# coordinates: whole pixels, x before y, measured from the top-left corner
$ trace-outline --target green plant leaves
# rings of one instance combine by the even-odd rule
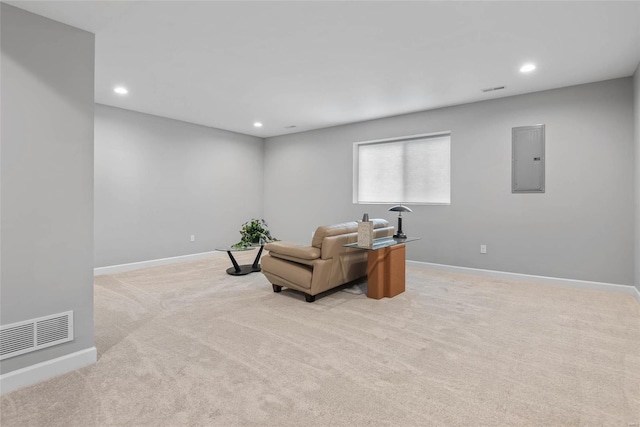
[[[264,219],[257,219],[253,218],[243,224],[240,230],[241,237],[241,241],[233,245],[234,247],[239,248],[247,247],[256,244],[262,244],[278,240],[273,237],[268,229],[268,225]]]

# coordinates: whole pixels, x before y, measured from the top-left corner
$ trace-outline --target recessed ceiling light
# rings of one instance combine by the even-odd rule
[[[536,67],[535,65],[531,63],[526,63],[528,64],[524,64],[520,69],[520,72],[527,73],[532,71],[536,69]]]
[[[121,95],[125,95],[128,94],[128,89],[122,86],[117,86],[114,88],[114,92]]]
[[[255,122],[254,125],[254,127],[258,127],[258,128],[263,126],[264,125],[260,122]]]

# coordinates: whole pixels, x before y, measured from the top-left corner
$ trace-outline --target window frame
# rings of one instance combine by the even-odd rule
[[[363,141],[353,143],[353,156],[352,179],[352,203],[363,205],[384,205],[393,204],[422,205],[449,206],[452,200],[451,193],[451,179],[449,189],[449,202],[412,202],[408,203],[404,201],[372,202],[361,202],[358,200],[359,180],[359,145],[365,145],[382,144],[440,137],[449,136],[449,146],[450,178],[452,174],[451,167],[451,143],[452,131],[440,131],[431,133],[417,134],[405,136]]]

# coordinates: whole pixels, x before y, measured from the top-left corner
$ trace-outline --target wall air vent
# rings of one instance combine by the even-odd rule
[[[62,313],[15,323],[7,325],[0,326],[0,360],[12,357],[73,340],[73,311],[70,311]]]
[[[496,86],[498,87],[494,87],[482,89],[480,90],[485,93],[494,91],[501,90],[505,89],[505,86]]]

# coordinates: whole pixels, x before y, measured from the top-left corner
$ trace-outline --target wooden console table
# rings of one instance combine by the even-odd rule
[[[402,239],[396,239],[388,237],[374,239],[372,246],[360,246],[357,242],[344,245],[346,247],[368,250],[367,280],[367,297],[375,299],[380,299],[384,297],[391,298],[405,291],[405,264],[406,256],[405,243],[418,240],[420,239],[410,237]]]

